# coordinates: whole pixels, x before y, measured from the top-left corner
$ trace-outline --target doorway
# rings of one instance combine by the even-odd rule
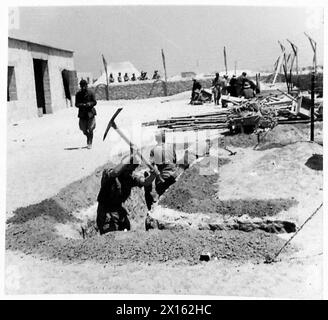
[[[51,113],[51,104],[50,85],[48,68],[48,64],[47,60],[33,59],[35,86],[36,93],[37,107],[40,112],[38,113],[44,114]]]

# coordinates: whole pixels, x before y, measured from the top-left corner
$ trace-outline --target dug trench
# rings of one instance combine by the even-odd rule
[[[157,207],[180,212],[184,222],[174,217],[173,221],[164,221],[153,215],[147,216],[148,211],[145,202],[143,189],[134,188],[129,199],[125,203],[131,223],[131,232],[111,232],[101,236],[95,231],[95,222],[96,198],[99,190],[102,171],[104,167],[114,165],[110,163],[95,170],[92,174],[65,187],[56,195],[39,203],[16,209],[12,217],[7,220],[6,237],[6,249],[37,256],[42,259],[53,259],[67,262],[91,260],[101,263],[123,263],[127,261],[150,262],[180,261],[190,264],[199,263],[199,256],[205,252],[210,252],[213,258],[246,261],[250,260],[263,262],[266,256],[271,255],[285,243],[276,233],[295,231],[296,227],[293,222],[273,219],[278,213],[296,204],[294,199],[280,199],[260,200],[256,199],[220,201],[217,195],[218,172],[207,173],[201,172],[208,157],[196,162],[182,173],[179,178],[158,201]],[[215,159],[221,167],[230,162],[229,158]],[[203,217],[194,219],[195,223],[189,221],[185,224],[186,216],[195,217]],[[81,218],[86,210],[93,213],[87,219]],[[293,247],[288,247],[286,253],[290,252]]]

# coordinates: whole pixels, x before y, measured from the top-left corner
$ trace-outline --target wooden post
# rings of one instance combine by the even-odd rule
[[[276,63],[275,75],[273,80],[272,85],[274,85],[276,81],[279,71],[280,73],[282,63],[283,55],[282,53],[278,58],[277,62]]]
[[[286,83],[287,87],[287,91],[289,94],[289,84],[288,77],[287,66],[287,62],[285,48],[279,40],[278,42],[281,48],[282,52],[282,57],[284,60],[283,67],[285,78]]]
[[[289,83],[288,79],[287,66],[286,55],[284,52],[284,62],[283,67],[285,78],[286,83],[287,87],[287,91],[289,94]]]
[[[226,49],[224,45],[224,62],[226,75],[228,74],[227,70],[228,72],[227,67],[227,62]]]
[[[293,43],[289,40],[287,38],[287,40],[290,44],[292,48],[294,55],[292,62],[291,68],[290,71],[292,77],[292,70],[294,62],[295,60],[296,64],[296,73],[297,79],[296,83],[297,87],[299,87],[298,80],[298,47]]]
[[[310,136],[310,140],[313,141],[314,141],[314,115],[315,95],[315,84],[317,68],[316,48],[317,43],[309,36],[305,33],[304,33],[309,40],[314,53],[313,58],[313,67],[311,79],[311,121]]]
[[[163,49],[161,49],[162,59],[164,70],[165,81],[164,88],[164,95],[166,96],[168,95],[167,88],[167,73],[166,68],[165,57]]]
[[[109,100],[109,83],[108,74],[107,67],[107,63],[104,57],[104,55],[102,55],[103,62],[106,76],[106,85],[107,83],[106,90],[106,99]]]
[[[313,141],[314,141],[314,109],[315,99],[314,95],[315,87],[315,71],[312,72],[311,81],[311,123],[310,136],[310,140]]]

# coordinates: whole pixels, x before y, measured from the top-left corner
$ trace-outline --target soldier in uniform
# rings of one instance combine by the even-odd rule
[[[95,117],[96,115],[96,111],[94,107],[97,103],[94,94],[88,87],[87,81],[82,79],[80,82],[80,91],[77,92],[76,97],[75,105],[79,110],[78,114],[79,120],[79,128],[87,138],[87,148],[91,150],[93,138],[93,132],[96,126],[96,121]]]

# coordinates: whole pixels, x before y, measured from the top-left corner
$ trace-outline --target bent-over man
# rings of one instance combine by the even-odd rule
[[[111,231],[117,231],[130,230],[130,224],[127,211],[123,205],[130,195],[133,187],[141,187],[151,185],[156,175],[151,171],[147,178],[137,175],[134,171],[139,165],[134,157],[129,157],[122,160],[120,164],[113,168],[105,169],[102,174],[101,187],[97,199],[98,203],[96,223],[97,221],[97,226],[101,235]]]

